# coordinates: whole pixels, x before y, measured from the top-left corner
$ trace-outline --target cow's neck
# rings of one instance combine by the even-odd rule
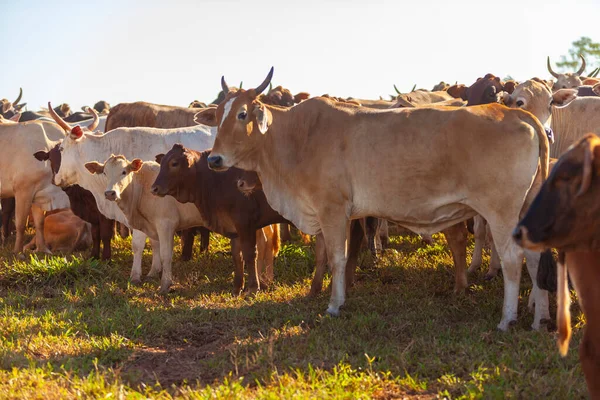
[[[264,136],[260,139],[256,153],[256,164],[254,169],[258,174],[262,182],[264,192],[271,207],[285,218],[291,221],[304,231],[308,233],[317,233],[318,228],[304,224],[306,214],[312,214],[311,210],[306,210],[307,204],[302,200],[307,193],[298,193],[298,177],[303,171],[302,165],[304,153],[303,149],[308,139],[310,129],[314,128],[314,124],[319,118],[318,113],[303,113],[299,115],[292,110],[284,110],[277,108],[269,108],[272,114],[273,122]]]

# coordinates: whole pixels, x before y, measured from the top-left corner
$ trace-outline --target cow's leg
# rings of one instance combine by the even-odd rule
[[[274,274],[273,272],[274,254],[274,250],[273,239],[274,233],[273,229],[274,225],[270,225],[256,231],[257,268],[259,272],[260,282],[261,286],[273,283]]]
[[[161,223],[158,232],[159,239],[158,243],[152,243],[153,245],[153,255],[158,248],[159,252],[160,263],[162,267],[161,287],[160,292],[163,294],[167,294],[172,284],[172,260],[175,230],[175,229],[167,223]]]
[[[352,220],[350,226],[350,236],[347,254],[348,253],[346,265],[346,290],[353,286],[355,279],[355,274],[358,263],[358,259],[362,242],[365,234],[362,226],[359,220]]]
[[[377,256],[377,251],[376,247],[375,238],[377,231],[378,218],[372,217],[365,217],[365,225],[367,240],[367,245],[370,251],[373,256]]]
[[[321,220],[320,223],[325,243],[327,253],[327,257],[332,270],[332,290],[330,302],[327,311],[327,313],[333,316],[338,316],[340,307],[344,304],[345,298],[347,251],[347,233],[349,229],[349,221],[345,215],[338,216],[336,217],[335,213],[327,212]]]
[[[181,232],[182,249],[181,258],[182,261],[187,261],[191,260],[193,252],[194,237],[196,232],[194,227],[189,229],[186,229]]]
[[[311,285],[311,288],[309,293],[309,297],[314,296],[321,292],[323,283],[324,276],[327,265],[327,255],[325,246],[325,242],[322,234],[321,233],[316,236],[315,243],[315,259],[316,263],[315,272]]]
[[[283,243],[287,243],[291,242],[292,238],[291,236],[290,225],[286,223],[281,223],[280,226],[280,232],[281,242]]]
[[[516,219],[501,223],[495,221],[502,221],[498,216],[492,219],[486,218],[490,226],[495,244],[502,262],[502,266],[504,285],[503,313],[501,321],[498,326],[501,331],[507,331],[511,325],[517,321],[519,289],[524,251],[515,244],[510,234],[511,230],[517,223]]]
[[[234,263],[234,281],[233,296],[239,296],[243,288],[244,282],[244,273],[243,262],[241,256],[241,246],[239,238],[231,239],[231,253]]]
[[[251,293],[257,292],[260,288],[260,284],[259,279],[256,260],[256,231],[246,228],[237,229],[239,235],[243,261],[248,274],[248,282],[247,280],[245,291]]]
[[[91,248],[90,258],[99,259],[100,257],[100,224],[94,223],[95,224],[91,224],[92,244],[92,250]]]
[[[199,231],[200,235],[200,252],[204,252],[208,251],[209,247],[210,239],[210,230],[204,227],[197,227],[199,228],[195,228]]]
[[[489,242],[491,251],[490,262],[488,270],[484,278],[486,280],[490,280],[496,277],[501,269],[501,262],[493,238],[489,224],[486,224],[486,238]]]
[[[103,248],[102,253],[102,260],[111,260],[111,242],[114,235],[115,227],[115,221],[106,218],[102,216],[100,218],[100,237],[102,241]]]
[[[450,227],[442,231],[445,236],[451,250],[455,268],[455,284],[454,289],[455,293],[461,293],[467,288],[466,263],[467,230],[465,224],[461,222]]]
[[[468,270],[469,273],[472,273],[476,271],[481,267],[482,261],[482,253],[484,246],[486,235],[486,227],[485,220],[480,215],[476,215],[473,219],[473,228],[475,245],[470,266]]]
[[[162,270],[162,265],[160,251],[160,245],[159,241],[149,238],[150,243],[152,250],[152,263],[151,268],[148,274],[148,277],[157,277]]]
[[[31,211],[36,232],[35,231],[36,245],[36,251],[51,254],[50,250],[47,247],[44,238],[44,217],[45,219],[44,211],[40,207],[35,204],[32,204]]]
[[[137,230],[133,230],[131,244],[132,242],[133,262],[130,278],[131,282],[135,284],[141,284],[142,262],[142,257],[147,235],[142,232]]]
[[[15,203],[15,197],[2,199],[0,201],[2,209],[2,228],[3,240],[5,240],[10,236],[11,220],[16,208]]]
[[[534,321],[531,327],[535,330],[540,330],[541,322],[545,320],[550,320],[549,308],[548,291],[539,288],[537,284],[537,274],[540,257],[540,253],[528,250],[525,250],[526,263],[529,274],[533,284],[528,303],[530,311],[534,311]],[[536,309],[532,310],[532,309],[534,304]]]
[[[388,248],[389,244],[389,224],[387,220],[383,219],[379,220],[381,221],[379,232],[381,243],[382,250]]]
[[[29,192],[16,192],[15,195],[15,200],[16,204],[15,209],[16,241],[13,251],[15,253],[19,253],[23,251],[24,237],[25,227],[27,220],[32,204],[33,199],[33,195]]]

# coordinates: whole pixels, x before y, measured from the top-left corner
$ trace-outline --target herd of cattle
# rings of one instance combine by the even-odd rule
[[[337,316],[352,283],[359,250],[365,238],[371,252],[386,246],[388,220],[426,237],[438,231],[446,236],[455,263],[455,292],[467,288],[466,248],[468,231],[475,233],[475,250],[469,272],[480,267],[483,243],[491,241],[492,259],[487,277],[493,277],[501,268],[504,281],[504,304],[499,329],[506,330],[516,320],[523,256],[533,283],[528,305],[534,313],[533,328],[538,329],[550,318],[548,292],[537,283],[538,267],[552,265],[550,247],[560,250],[557,271],[559,346],[562,354],[566,353],[570,332],[567,266],[587,321],[580,354],[590,394],[600,397],[600,299],[594,287],[600,280],[596,221],[600,207],[594,197],[600,193],[600,139],[592,133],[600,133],[600,78],[583,75],[586,65],[582,56],[583,66],[575,73],[557,74],[547,65],[555,80],[531,79],[520,83],[487,74],[471,85],[439,83],[432,91],[421,89],[393,96],[393,100],[343,99],[326,95],[315,97],[271,85],[273,68],[260,86],[246,90],[229,86],[221,79],[222,92],[210,106],[194,100],[188,108],[137,102],[111,106],[103,101],[75,114],[66,104],[36,112],[23,111],[22,90],[16,101],[0,100],[0,147],[12,149],[10,156],[0,159],[0,195],[2,203],[3,241],[10,233],[12,213],[16,230],[15,253],[34,247],[39,251],[72,251],[92,244],[91,257],[110,259],[115,222],[132,231],[133,262],[130,279],[140,283],[143,248],[148,237],[152,247],[152,266],[148,276],[161,275],[161,292],[167,292],[172,283],[171,266],[175,233],[182,233],[182,258],[191,259],[194,234],[201,233],[202,249],[207,249],[209,231],[230,237],[234,266],[234,294],[256,291],[273,280],[273,261],[279,248],[280,234],[287,238],[290,224],[316,237],[316,269],[310,294],[320,292],[327,264],[332,271],[331,298],[327,312]],[[35,228],[35,237],[25,246],[24,233],[29,215]],[[249,277],[244,285],[244,269]]]

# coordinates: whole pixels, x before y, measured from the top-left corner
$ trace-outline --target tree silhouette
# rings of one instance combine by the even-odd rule
[[[588,70],[590,71],[600,64],[600,43],[595,43],[588,37],[581,37],[580,39],[573,42],[571,48],[568,52],[568,56],[561,56],[561,60],[555,64],[561,70],[569,72],[575,70],[577,70],[581,63],[579,56],[580,53],[586,60]]]

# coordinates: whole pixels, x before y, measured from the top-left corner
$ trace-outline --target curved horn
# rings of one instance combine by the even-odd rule
[[[402,94],[398,89],[394,83],[394,88],[397,94],[400,95]]]
[[[20,89],[19,95],[18,97],[13,103],[13,107],[17,105],[21,99],[22,97],[23,91],[21,87]]]
[[[91,125],[89,126],[88,127],[89,131],[94,132],[97,128],[99,124],[99,117],[97,113],[93,108],[89,107],[88,108],[88,112],[92,114],[94,119]]]
[[[274,67],[271,67],[271,68],[267,76],[263,82],[256,88],[255,89],[256,95],[258,95],[262,93],[267,87],[269,83],[270,83],[273,76],[274,71]]]
[[[242,89],[243,83],[243,81],[241,81],[239,87],[239,89]]]
[[[550,59],[548,55],[547,60],[547,66],[548,70],[553,77],[558,78],[559,76],[559,74],[558,74],[552,70],[551,64],[550,63]]]
[[[582,61],[582,65],[580,69],[576,72],[576,75],[580,76],[584,71],[586,67],[586,62],[584,57],[580,54],[579,53],[579,57],[580,57]]]
[[[413,89],[412,87],[411,92],[415,91],[416,87],[416,84],[414,84]]]
[[[60,117],[52,107],[50,102],[48,102],[48,111],[50,115],[58,125],[62,127],[65,131],[71,132],[71,126]]]
[[[221,83],[222,90],[225,95],[228,93],[229,93],[230,90],[226,82],[225,81],[224,76],[222,76]]]
[[[600,67],[598,67],[593,75],[593,77],[597,77],[600,72]]]
[[[272,82],[269,83],[269,88],[268,92],[269,94],[272,90]]]
[[[591,78],[595,76],[596,73],[597,75],[598,69],[597,67],[596,69],[592,70],[588,76],[588,78]]]

